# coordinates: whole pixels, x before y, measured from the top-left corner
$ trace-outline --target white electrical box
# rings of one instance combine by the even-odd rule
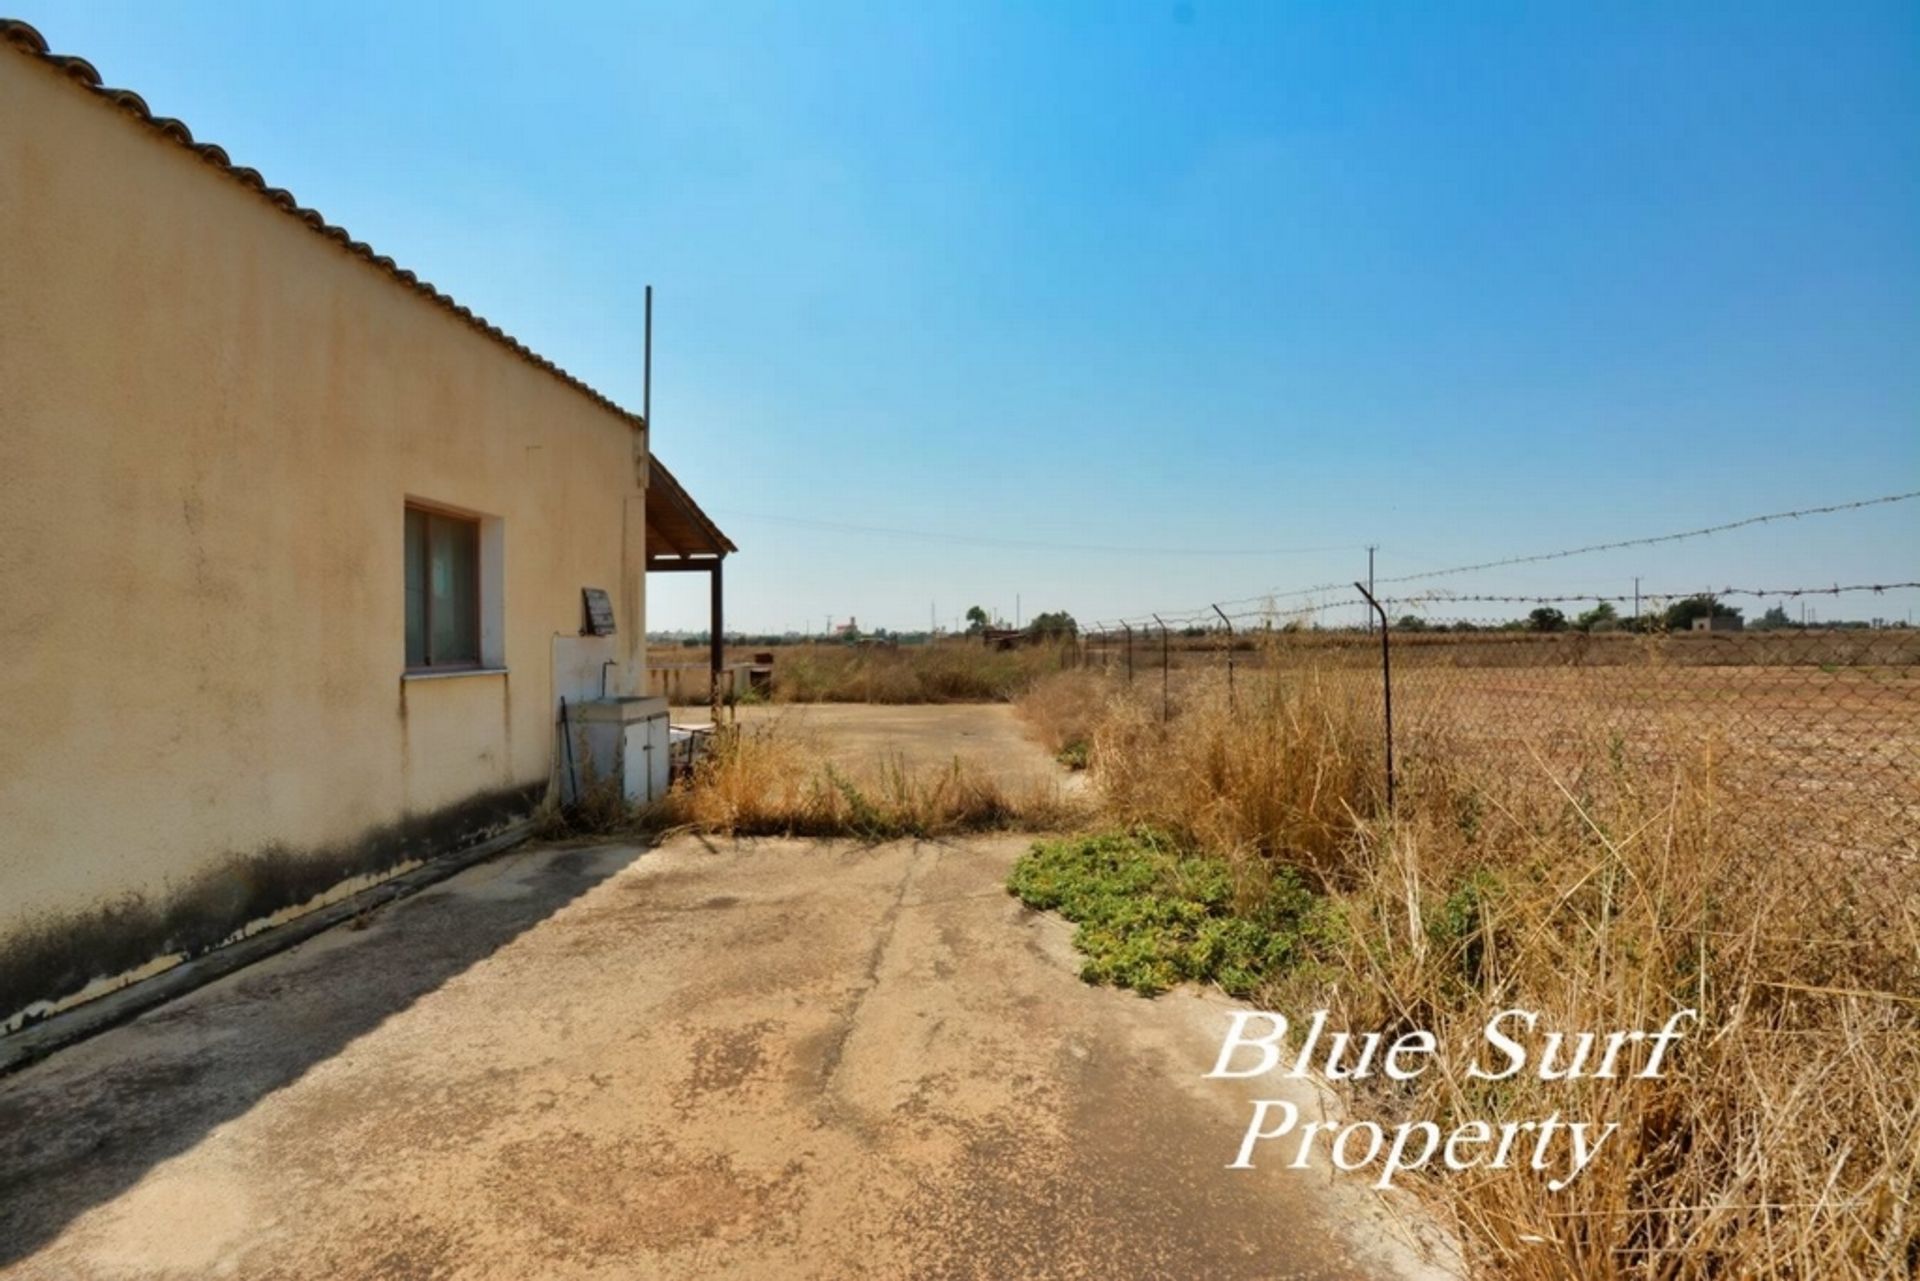
[[[618,778],[623,797],[631,804],[647,804],[665,797],[670,779],[669,705],[664,698],[633,696],[601,699],[584,702],[571,709],[576,722],[576,758],[574,765],[580,784],[589,787],[600,780]]]

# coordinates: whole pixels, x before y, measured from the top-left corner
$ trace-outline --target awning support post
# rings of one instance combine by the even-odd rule
[[[722,681],[724,670],[724,632],[722,560],[716,559],[709,568],[710,586],[710,690],[712,719],[715,726],[719,724],[723,698]]]

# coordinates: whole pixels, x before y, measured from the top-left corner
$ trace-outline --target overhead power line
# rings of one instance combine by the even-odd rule
[[[1559,559],[1585,554],[1666,543],[1704,536],[1775,521],[1861,509],[1920,498],[1920,490],[1845,503],[1758,515],[1707,527],[1654,536],[1634,538],[1544,553],[1511,557],[1474,564],[1382,578],[1381,583],[1405,582]]]
[[[1353,550],[1357,545],[1274,548],[1201,548],[1158,545],[1131,546],[1051,541],[881,526],[715,509],[715,515],[829,532],[1005,549],[1127,555],[1229,556],[1233,557],[1299,555]]]
[[[1920,490],[1879,497],[1757,515],[1701,528],[1651,536],[1638,537],[1542,553],[1514,556],[1477,563],[1376,579],[1376,584],[1393,584],[1561,559],[1585,554],[1680,541],[1777,521],[1844,512],[1920,499]],[[1277,589],[1216,603],[1224,607],[1319,595],[1349,589],[1353,582],[1349,579],[1292,589]],[[1194,609],[1158,611],[1164,617],[1201,614],[1212,608],[1211,604]],[[1597,599],[1589,595],[1578,599]]]

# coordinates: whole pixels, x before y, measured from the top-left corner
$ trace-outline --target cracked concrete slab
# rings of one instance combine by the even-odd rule
[[[363,928],[339,928],[0,1082],[0,1276],[29,1278],[380,1277],[1387,1277],[1425,1272],[1406,1211],[1324,1171],[1226,1171],[1246,1116],[1247,1083],[1204,1081],[1231,1003],[1183,992],[1152,1001],[1080,984],[1065,924],[1022,908],[1001,887],[1021,838],[877,846],[775,841],[522,848],[382,910]]]

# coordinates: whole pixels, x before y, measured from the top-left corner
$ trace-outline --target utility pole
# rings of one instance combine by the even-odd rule
[[[1016,592],[1016,631],[1022,624],[1022,614],[1021,595]]]
[[[1640,586],[1641,580],[1640,576],[1634,576],[1633,601],[1633,620],[1632,625],[1635,631],[1639,630],[1640,602]]]

